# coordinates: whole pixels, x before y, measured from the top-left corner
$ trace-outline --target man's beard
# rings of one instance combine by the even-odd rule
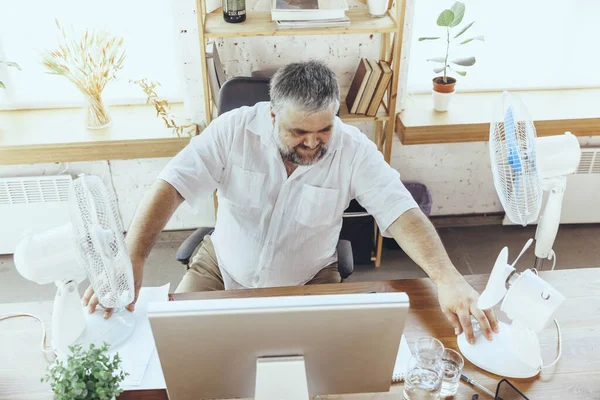
[[[290,148],[283,144],[279,135],[277,123],[274,130],[274,138],[283,160],[301,166],[307,166],[315,164],[327,154],[328,146],[327,144],[322,143],[314,150],[314,154],[312,158],[308,159],[304,157],[299,153],[298,149],[304,146],[300,145]],[[303,147],[307,150],[311,150],[306,147]]]
[[[280,153],[284,161],[290,162],[296,165],[305,166],[313,165],[325,156],[328,150],[327,145],[320,144],[315,151],[313,157],[309,159],[304,157],[299,153],[298,149],[301,145],[287,150],[279,147]]]

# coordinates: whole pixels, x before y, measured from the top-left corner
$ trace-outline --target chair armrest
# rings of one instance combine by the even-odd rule
[[[177,251],[176,255],[176,259],[184,265],[188,265],[191,257],[194,252],[203,240],[206,235],[210,235],[215,229],[211,227],[201,227],[195,231],[182,243]]]
[[[339,240],[337,245],[338,265],[338,270],[340,273],[342,279],[345,279],[351,275],[353,271],[354,266],[353,255],[352,249],[351,242],[347,240]]]

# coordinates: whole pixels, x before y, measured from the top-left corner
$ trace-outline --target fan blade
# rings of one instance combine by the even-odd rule
[[[513,262],[510,267],[514,267],[520,258],[529,248],[533,242],[533,240],[531,237],[526,243],[521,251],[517,257]]]
[[[513,353],[526,364],[533,368],[541,369],[542,365],[541,351],[538,338],[535,332],[528,328],[524,324],[517,320],[512,322],[510,334],[511,334],[510,343],[510,347]]]
[[[508,248],[504,247],[499,254],[496,261],[485,289],[481,294],[478,301],[478,307],[481,309],[491,309],[502,300],[507,291],[506,284],[506,280],[515,269],[508,264]]]
[[[507,111],[506,109],[504,124],[506,143],[509,152],[508,161],[509,164],[513,169],[516,173],[522,172],[522,165],[520,156],[519,151],[519,146],[515,132],[515,128],[514,113],[512,105],[509,105]]]

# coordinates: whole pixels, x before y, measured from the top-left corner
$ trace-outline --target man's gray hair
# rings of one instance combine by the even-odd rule
[[[334,113],[338,111],[340,92],[336,75],[326,64],[320,61],[311,60],[306,62],[291,63],[279,69],[272,78],[270,82],[270,96],[274,114],[280,114],[286,104],[297,107],[301,111],[311,113],[333,109]]]

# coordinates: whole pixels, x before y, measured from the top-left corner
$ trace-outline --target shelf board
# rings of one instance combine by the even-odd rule
[[[452,100],[448,112],[440,113],[433,111],[432,94],[423,94],[411,95],[407,101],[404,111],[397,115],[395,128],[403,145],[489,141],[490,120],[497,102],[501,95],[501,92],[481,92],[479,93],[457,93]],[[556,135],[569,131],[577,136],[600,136],[600,110],[598,106],[600,99],[600,89],[566,89],[523,91],[510,91],[519,95],[527,107],[535,125],[538,136]]]
[[[380,106],[376,116],[370,116],[359,114],[353,114],[349,113],[346,103],[345,98],[340,104],[340,108],[339,117],[342,121],[347,122],[367,122],[382,121],[386,121],[390,119],[390,117],[384,104]]]
[[[109,112],[114,120],[109,127],[98,130],[88,130],[84,124],[84,108],[0,111],[0,165],[7,165],[64,162],[170,157],[178,153],[189,141],[191,137],[177,137],[170,129],[166,128],[162,119],[156,117],[156,111],[152,105],[133,105],[129,106],[109,106]],[[183,111],[183,104],[173,104],[171,108],[174,114],[182,115]]]
[[[189,141],[191,137],[176,137],[156,115],[154,107],[147,105],[132,105],[128,106],[109,106],[109,111],[114,120],[109,127],[99,130],[89,130],[84,125],[84,108],[0,111],[0,165],[8,165],[65,162],[171,157],[178,153]],[[340,106],[340,118],[345,122],[362,122],[385,121],[390,118],[384,105],[380,107],[378,114],[374,117],[349,113],[344,100]],[[183,114],[183,104],[173,104],[171,108],[174,114]]]
[[[389,14],[381,18],[374,18],[369,16],[367,10],[352,10],[346,12],[347,17],[351,20],[350,25],[346,27],[314,28],[288,29],[278,29],[276,22],[271,20],[271,12],[251,12],[247,14],[246,21],[238,24],[226,23],[223,18],[222,10],[220,8],[206,15],[205,30],[205,35],[210,38],[229,37],[272,36],[324,35],[329,34],[390,33],[397,32],[398,28],[394,20]]]

